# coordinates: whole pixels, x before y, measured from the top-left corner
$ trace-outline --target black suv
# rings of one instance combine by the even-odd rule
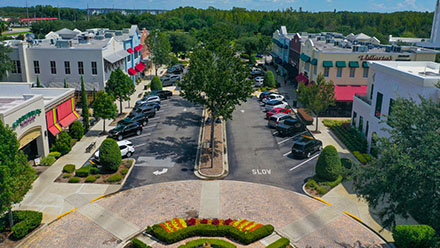
[[[140,135],[142,132],[142,125],[136,122],[129,122],[131,123],[121,124],[119,125],[115,128],[109,131],[109,137],[119,140],[121,140],[128,136],[135,135]]]
[[[124,125],[128,124],[132,122],[136,122],[142,125],[142,126],[146,126],[148,123],[148,115],[146,114],[134,112],[134,113],[129,115],[129,116],[118,122],[118,125]]]
[[[157,90],[159,91],[154,91],[150,93],[150,95],[154,95],[159,96],[159,97],[161,100],[171,98],[173,94],[172,93],[171,91],[165,90]]]
[[[149,104],[146,104],[142,105],[136,106],[130,114],[129,117],[131,117],[138,114],[142,114],[148,116],[146,117],[151,118],[155,117],[156,113],[156,107],[153,105]]]
[[[312,154],[318,151],[322,150],[322,142],[313,138],[304,136],[301,136],[300,138],[295,141],[292,147],[292,153],[294,157],[305,157],[309,158]]]
[[[284,137],[287,136],[291,136],[299,132],[304,130],[304,128],[301,122],[297,119],[287,119],[282,122],[283,123],[278,124],[276,128],[280,136]]]

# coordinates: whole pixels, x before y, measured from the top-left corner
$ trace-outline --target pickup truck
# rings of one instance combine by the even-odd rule
[[[304,127],[301,122],[297,119],[287,119],[282,122],[283,123],[278,124],[276,128],[280,136],[285,137],[287,136],[291,136],[301,131],[305,131]]]

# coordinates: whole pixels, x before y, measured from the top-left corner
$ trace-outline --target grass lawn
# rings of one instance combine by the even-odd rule
[[[27,32],[18,32],[12,33],[2,34],[3,37],[12,36],[23,34],[23,35],[31,32],[29,31],[25,31]]]

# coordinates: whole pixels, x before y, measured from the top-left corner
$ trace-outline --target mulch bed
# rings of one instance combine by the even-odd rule
[[[132,165],[133,160],[123,160],[117,172],[109,174],[99,174],[102,176],[99,178],[94,182],[92,183],[97,184],[121,184],[124,179],[127,175],[128,174],[124,175],[120,174],[122,169],[127,168],[129,169]],[[114,174],[119,174],[123,175],[122,176],[122,179],[120,181],[116,182],[106,182],[106,179]],[[69,179],[70,178],[63,178],[63,174],[65,173],[61,173],[61,174],[55,181],[55,182],[64,183],[68,183]],[[85,181],[85,177],[80,179],[82,180],[78,183],[86,183]],[[73,172],[71,177],[73,177],[75,173],[76,172]]]
[[[214,139],[215,137],[214,145],[215,149],[214,162],[213,168],[211,168],[211,151],[212,151],[210,147],[206,148],[202,147],[200,155],[200,170],[203,174],[210,175],[218,175],[222,173],[223,169],[223,151],[224,147],[223,142],[223,132],[222,127],[223,123],[215,123],[214,132]],[[211,124],[206,124],[204,128],[205,129],[203,138],[201,142],[210,144],[211,130]]]
[[[123,114],[118,114],[118,116],[108,125],[112,126],[116,126],[118,122],[126,117],[127,113],[121,113]]]

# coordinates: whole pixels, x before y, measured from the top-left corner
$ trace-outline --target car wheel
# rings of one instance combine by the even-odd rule
[[[136,132],[136,135],[140,135],[141,133],[140,129],[139,131],[138,129]]]
[[[310,151],[307,155],[307,158],[310,158],[311,154]]]
[[[129,151],[126,155],[126,157],[131,157],[132,155],[131,151],[130,153]]]
[[[122,135],[118,135],[117,138],[120,142],[123,138],[123,136]]]

